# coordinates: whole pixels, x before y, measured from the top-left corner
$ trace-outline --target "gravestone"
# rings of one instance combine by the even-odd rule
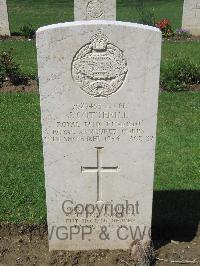
[[[183,12],[182,25],[182,29],[189,30],[192,35],[196,36],[200,35],[200,0],[186,0],[184,1]]]
[[[3,36],[10,36],[9,24],[8,17],[7,7],[6,0],[0,0],[0,35]]]
[[[79,20],[116,20],[116,0],[74,0],[74,17],[75,21]]]
[[[49,239],[50,250],[128,249],[133,243],[136,238],[147,242],[150,238],[149,233],[151,225],[156,133],[161,43],[161,33],[157,28],[136,24],[112,21],[94,21],[80,22],[76,21],[40,28],[37,32],[37,43],[42,123],[43,147],[46,187]]]

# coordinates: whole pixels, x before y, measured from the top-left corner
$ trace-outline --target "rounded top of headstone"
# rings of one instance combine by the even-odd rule
[[[90,21],[81,21],[69,22],[53,24],[52,25],[40,27],[37,31],[37,34],[41,32],[52,30],[68,28],[69,27],[74,27],[85,26],[96,25],[100,26],[102,25],[115,26],[130,27],[134,28],[138,30],[146,30],[160,33],[161,36],[161,32],[158,28],[147,25],[140,24],[136,23],[126,22],[118,21],[114,21],[96,20],[92,20]]]

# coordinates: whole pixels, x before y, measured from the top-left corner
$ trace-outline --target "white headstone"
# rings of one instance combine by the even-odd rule
[[[182,25],[182,29],[189,30],[192,35],[196,36],[200,35],[200,0],[186,0],[184,1],[183,12]]]
[[[87,22],[74,22],[54,25],[41,28],[37,31],[37,42],[43,141],[43,146],[48,216],[48,223],[50,250],[127,249],[131,246],[135,238],[140,238],[139,230],[146,241],[149,237],[149,230],[151,223],[156,131],[161,45],[161,32],[156,28],[131,23],[108,21],[91,21]]]
[[[75,21],[79,20],[116,20],[116,0],[74,0],[74,19]]]
[[[0,0],[0,35],[3,36],[10,36],[9,24],[8,17],[7,7],[6,0]]]

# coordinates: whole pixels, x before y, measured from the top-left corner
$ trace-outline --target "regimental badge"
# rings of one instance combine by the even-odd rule
[[[92,0],[88,3],[87,8],[87,14],[88,18],[98,19],[99,18],[103,18],[104,14],[103,3],[98,0]]]
[[[116,46],[110,43],[107,36],[99,32],[93,36],[88,44],[84,45],[76,54],[73,59],[72,64],[72,76],[74,80],[84,92],[91,96],[96,97],[106,97],[111,95],[118,91],[124,82],[126,76],[128,71],[127,62],[124,56],[123,51]]]

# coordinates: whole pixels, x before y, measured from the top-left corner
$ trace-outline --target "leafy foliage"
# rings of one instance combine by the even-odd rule
[[[169,20],[165,18],[166,19],[163,19],[155,24],[155,26],[159,28],[161,30],[162,34],[163,37],[167,38],[173,36],[174,34],[171,24],[171,22]]]
[[[0,62],[0,87],[1,87],[5,79],[6,75],[4,67]]]
[[[35,36],[35,30],[31,24],[27,24],[25,25],[20,28],[21,34],[27,38],[28,39],[33,39]]]
[[[200,82],[200,70],[199,66],[191,61],[189,57],[177,54],[174,58],[169,60],[169,59],[165,61],[162,67],[161,76],[161,83],[164,88],[168,91],[179,91],[186,90],[189,84],[190,85],[195,84],[199,84]]]
[[[28,82],[28,77],[25,76],[22,72],[20,68],[20,65],[14,62],[13,56],[12,54],[12,50],[7,51],[9,52],[2,52],[0,55],[0,65],[2,70],[1,71],[3,74],[3,78],[7,77],[14,85],[18,85],[22,84],[26,85]]]
[[[153,8],[148,8],[145,4],[143,0],[137,0],[136,3],[135,8],[136,6],[136,10],[139,16],[139,23],[146,25],[154,26],[155,24],[155,12]]]
[[[177,29],[175,32],[175,36],[177,39],[184,40],[190,38],[191,36],[190,32],[187,30],[181,29]]]

